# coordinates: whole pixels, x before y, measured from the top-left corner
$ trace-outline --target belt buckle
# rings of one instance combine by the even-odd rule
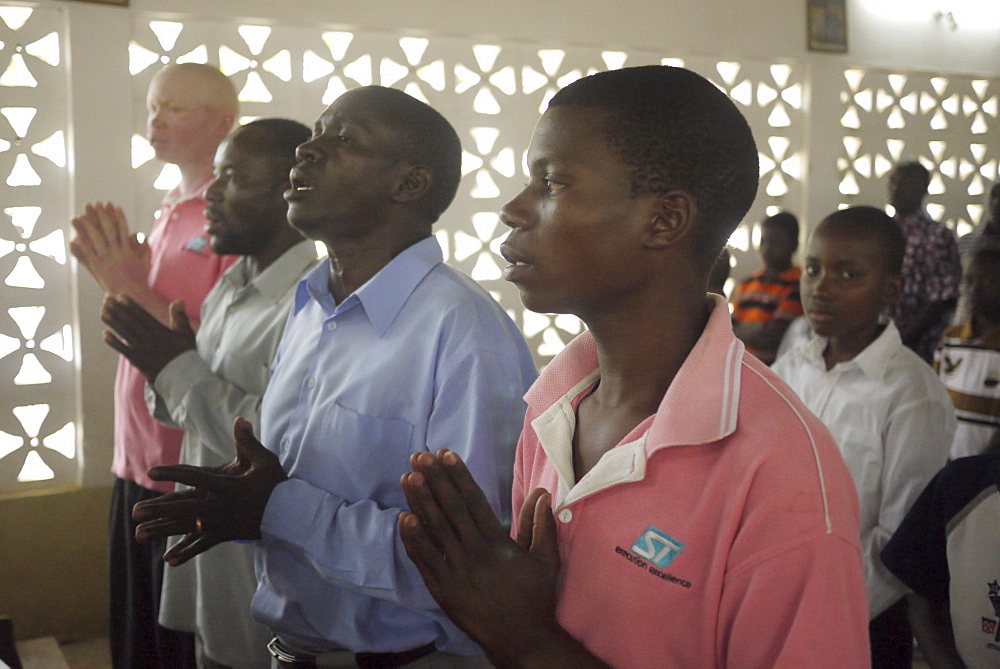
[[[306,667],[312,667],[316,664],[314,658],[304,658],[300,656],[291,654],[282,647],[278,638],[274,636],[267,644],[267,650],[271,653],[272,657],[280,662],[295,666]]]

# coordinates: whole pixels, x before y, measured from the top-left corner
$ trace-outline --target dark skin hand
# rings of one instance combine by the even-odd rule
[[[915,593],[907,595],[908,605],[908,617],[915,637],[928,663],[935,669],[961,669],[965,666],[956,648],[948,602],[934,603]]]
[[[196,349],[196,335],[188,319],[183,301],[175,301],[169,305],[169,316],[170,328],[164,325],[136,302],[126,295],[110,296],[105,298],[100,319],[114,331],[104,331],[104,342],[123,355],[149,382],[153,382],[167,364],[186,351]]]
[[[265,448],[254,436],[250,422],[238,417],[233,425],[237,456],[231,463],[218,467],[199,467],[188,465],[157,466],[149,470],[149,476],[155,481],[171,481],[187,485],[190,489],[167,494],[135,505],[131,516],[139,523],[135,538],[140,542],[176,535],[184,535],[180,541],[163,555],[163,559],[172,566],[176,566],[222,542],[234,540],[253,540],[261,538],[260,527],[265,508],[274,488],[288,478],[276,456]]]
[[[411,511],[399,516],[399,530],[408,555],[418,568],[432,596],[456,625],[482,646],[491,661],[498,667],[606,667],[563,629],[556,620],[556,580],[560,564],[550,494],[542,489],[533,490],[525,501],[518,520],[516,542],[496,518],[484,494],[458,455],[443,448],[437,455],[422,453],[411,455],[412,473],[404,474],[401,483]]]

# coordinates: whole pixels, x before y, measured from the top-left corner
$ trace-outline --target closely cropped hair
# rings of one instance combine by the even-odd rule
[[[766,226],[783,231],[793,239],[798,240],[800,230],[798,218],[790,212],[780,212],[766,218],[762,222],[762,227]]]
[[[429,168],[432,174],[431,186],[418,203],[422,213],[429,222],[434,223],[451,203],[456,193],[461,177],[461,146],[459,138],[452,125],[435,109],[400,90],[377,86],[366,87],[367,94],[375,96],[379,106],[379,117],[396,133],[397,145],[396,150],[400,157],[415,165],[423,165]]]
[[[642,66],[598,73],[575,81],[556,93],[548,107],[579,106],[603,109],[608,113],[602,125],[609,145],[631,169],[631,188],[634,197],[644,193],[664,193],[674,189],[683,190],[695,198],[701,220],[696,231],[696,250],[708,264],[714,260],[753,202],[758,188],[758,153],[749,125],[734,103],[710,81],[686,69],[667,66]]]
[[[869,206],[856,206],[836,211],[822,220],[821,225],[835,224],[852,228],[860,236],[868,236],[874,239],[879,248],[887,270],[890,274],[897,275],[901,272],[906,246],[906,239],[901,227],[881,209]]]
[[[263,133],[265,138],[261,144],[260,148],[265,149],[281,160],[276,160],[276,168],[287,173],[296,162],[295,153],[297,147],[310,139],[312,133],[308,127],[297,121],[279,118],[258,119],[241,126],[239,130],[256,131]]]

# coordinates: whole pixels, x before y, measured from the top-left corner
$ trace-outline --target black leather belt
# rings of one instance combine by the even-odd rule
[[[435,644],[431,643],[420,647],[395,653],[371,653],[363,652],[355,654],[355,661],[360,669],[389,669],[406,665],[415,661],[435,651]]]
[[[355,653],[355,661],[360,669],[390,669],[403,666],[413,662],[435,651],[435,644],[431,643],[420,647],[400,652],[375,653],[365,652]],[[274,638],[268,643],[267,647],[279,666],[285,669],[316,669],[316,655],[301,655],[290,651],[279,642],[278,638]]]

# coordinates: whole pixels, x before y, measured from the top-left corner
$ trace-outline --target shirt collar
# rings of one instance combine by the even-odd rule
[[[288,249],[261,273],[250,282],[246,281],[246,271],[247,259],[243,256],[227,271],[220,280],[226,282],[234,291],[247,286],[252,286],[267,300],[273,303],[279,302],[303,275],[304,271],[313,265],[317,259],[315,244],[309,240],[304,240]]]
[[[647,453],[672,445],[709,443],[727,436],[736,430],[742,365],[745,351],[744,346],[732,333],[731,318],[726,302],[720,296],[710,295],[713,307],[708,323],[666,392],[647,434],[646,445]],[[580,385],[597,367],[596,344],[590,332],[586,331],[571,342],[562,353],[551,362],[525,396],[527,402],[535,411],[542,411],[561,400],[572,401],[580,389]]]
[[[855,366],[871,379],[878,382],[883,381],[887,372],[890,359],[902,345],[901,337],[897,328],[891,319],[880,314],[879,320],[885,327],[876,339],[851,360],[839,363],[833,368]],[[818,336],[800,346],[801,355],[810,363],[826,371],[826,364],[823,358],[823,353],[828,342],[827,338]]]
[[[329,261],[322,262],[301,281],[296,290],[294,310],[297,314],[311,298],[325,307],[331,307],[334,312],[344,311],[360,301],[377,334],[381,336],[387,331],[409,297],[417,286],[432,269],[443,261],[443,254],[435,237],[431,236],[412,245],[396,256],[367,282],[342,301],[339,305],[335,305],[329,289],[330,265]]]

